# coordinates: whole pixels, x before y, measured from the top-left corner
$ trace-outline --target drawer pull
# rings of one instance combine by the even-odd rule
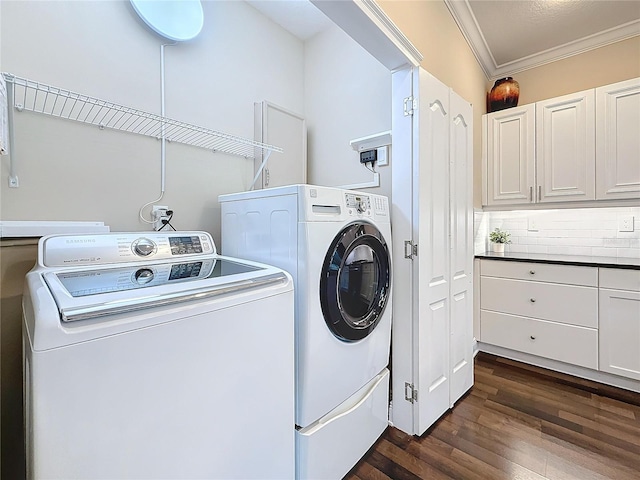
[[[531,340],[536,340],[536,337],[532,335],[530,337]]]
[[[535,272],[534,270],[530,270],[529,272],[532,276],[533,274],[534,276]]]
[[[533,303],[537,302],[536,301],[536,299],[534,298],[530,298],[530,302]]]

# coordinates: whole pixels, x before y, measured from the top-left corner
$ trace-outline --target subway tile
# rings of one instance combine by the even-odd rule
[[[601,247],[595,248],[595,247],[591,249],[591,254],[595,256],[599,256],[616,257],[617,255],[617,249],[615,248],[599,248]]]
[[[614,238],[616,239],[605,238],[604,241],[603,246],[611,248],[613,247],[618,248],[629,248],[630,246],[630,240],[628,239],[624,239]]]

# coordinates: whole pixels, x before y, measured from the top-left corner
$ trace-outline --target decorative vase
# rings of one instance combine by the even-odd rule
[[[519,97],[519,84],[511,76],[497,80],[495,83],[489,94],[489,111],[493,112],[517,106]]]
[[[492,246],[493,252],[498,253],[504,253],[505,248],[505,244],[503,243],[492,243]]]

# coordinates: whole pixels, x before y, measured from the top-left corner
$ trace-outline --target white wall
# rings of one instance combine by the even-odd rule
[[[359,163],[359,153],[350,148],[350,140],[386,131],[391,130],[391,72],[338,27],[334,26],[305,42],[305,113],[308,129],[308,182],[319,185],[338,186],[371,182],[374,175]],[[381,187],[369,191],[389,196],[391,192],[391,166],[379,167]]]
[[[15,155],[20,188],[8,188],[8,157],[1,157],[0,184],[0,218],[6,220],[102,220],[115,231],[150,229],[138,217],[138,210],[145,203],[158,197],[160,190],[160,141],[114,131],[101,131],[94,127],[27,113],[15,113]],[[136,15],[128,1],[87,1],[25,2],[2,2],[2,17],[0,21],[0,70],[151,112],[160,113],[160,46],[164,41],[146,27]],[[244,2],[204,1],[204,30],[195,40],[166,48],[166,116],[249,139],[253,137],[253,102],[267,100],[294,111],[304,111],[304,46],[301,42]],[[175,210],[174,225],[180,229],[204,229],[219,237],[219,218],[218,195],[246,189],[252,179],[253,161],[171,143],[167,149],[167,170],[166,193],[161,203]]]
[[[537,253],[571,255],[590,255],[602,257],[623,257],[640,258],[640,207],[603,207],[599,208],[481,212],[475,213],[475,225],[476,229],[475,246],[476,253],[480,253],[491,248],[488,238],[488,233],[496,228],[508,231],[511,235],[512,243],[505,246],[505,252]],[[634,216],[635,227],[633,232],[618,232],[618,220],[623,217]],[[537,231],[529,231],[530,222],[534,222]]]

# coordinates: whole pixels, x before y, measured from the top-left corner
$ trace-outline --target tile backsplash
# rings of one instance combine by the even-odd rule
[[[506,245],[506,252],[540,253],[640,258],[640,207],[612,207],[608,208],[593,208],[546,210],[499,211],[484,212],[479,210],[474,213],[475,252],[480,253],[491,250],[491,245],[488,239],[489,232],[497,228],[508,231],[511,235],[511,244]],[[629,219],[633,216],[633,232],[618,231],[621,221]]]

